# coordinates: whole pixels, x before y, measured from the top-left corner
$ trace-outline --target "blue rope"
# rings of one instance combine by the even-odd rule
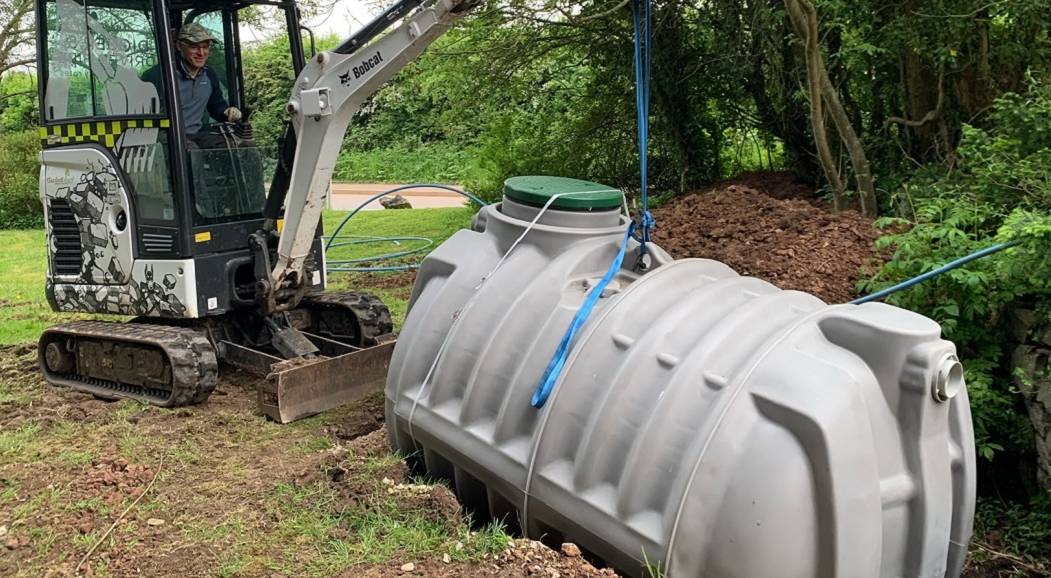
[[[531,404],[538,409],[543,407],[561,374],[575,336],[587,320],[604,289],[622,265],[629,239],[634,238],[640,243],[639,255],[645,255],[655,221],[648,208],[648,148],[650,88],[650,54],[652,21],[650,0],[632,0],[632,9],[634,33],[634,65],[636,88],[636,100],[640,166],[641,211],[630,223],[625,233],[617,255],[600,282],[590,290],[583,304],[577,312],[548,365],[532,397]]]
[[[636,220],[637,239],[640,243],[640,254],[646,254],[651,233],[656,221],[648,209],[648,149],[650,94],[650,54],[652,21],[650,0],[632,0],[632,7],[634,34],[634,62],[636,89],[636,99],[640,165],[641,211]]]
[[[893,286],[849,302],[851,304],[861,304],[880,299],[902,290],[909,288],[936,276],[980,258],[987,256],[1019,244],[1019,241],[1015,240],[988,247],[961,258],[957,259],[938,268]]]
[[[561,373],[575,336],[586,321],[605,288],[620,269],[624,258],[629,238],[633,235],[636,225],[633,221],[628,227],[621,242],[618,253],[603,277],[588,293],[583,304],[577,312],[548,365],[531,400],[531,404],[538,409],[543,407],[551,393]]]

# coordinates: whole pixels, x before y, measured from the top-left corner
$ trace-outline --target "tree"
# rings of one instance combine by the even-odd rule
[[[35,75],[28,72],[10,71],[0,79],[0,133],[11,133],[26,130],[35,126],[37,122],[37,113],[38,101]]]
[[[34,37],[35,27],[32,22],[33,8],[33,0],[0,0],[0,74],[18,66],[31,64],[35,62],[33,55]]]
[[[811,119],[815,141],[822,166],[833,188],[836,210],[842,210],[845,186],[827,139],[825,121],[826,107],[843,144],[848,152],[859,191],[862,213],[869,218],[877,217],[876,195],[871,168],[863,147],[840,100],[837,90],[832,84],[821,50],[818,32],[818,20],[815,8],[808,0],[784,0],[792,23],[797,33],[805,42],[804,48],[811,108]]]

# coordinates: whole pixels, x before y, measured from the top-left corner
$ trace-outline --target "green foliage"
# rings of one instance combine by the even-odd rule
[[[39,171],[38,156],[40,144],[39,137],[35,129],[20,132],[0,135],[0,228],[31,228],[43,226],[43,213],[39,198]]]
[[[0,77],[0,135],[27,130],[36,126],[38,118],[38,104],[36,75],[22,72],[10,72]]]
[[[255,140],[265,159],[270,160],[268,168],[272,172],[277,152],[277,140],[282,131],[286,105],[290,96],[295,77],[290,51],[290,45],[287,36],[280,34],[272,38],[249,45],[242,52],[245,86],[246,107],[250,110]],[[318,50],[333,48],[339,42],[333,35],[318,38]]]
[[[786,170],[783,142],[757,129],[740,130],[735,128],[727,128],[724,132],[724,146],[721,152],[721,163],[725,170],[725,176],[730,177],[746,171],[779,170]]]
[[[940,322],[947,337],[956,342],[964,358],[979,454],[990,461],[999,451],[1028,452],[1033,438],[1026,419],[1017,409],[1019,398],[1013,387],[1004,347],[1010,343],[1006,318],[1018,302],[1051,305],[1051,258],[1047,248],[1051,239],[1051,179],[1046,168],[1051,165],[1051,87],[1034,87],[1028,96],[1009,94],[997,101],[989,129],[965,127],[955,170],[945,177],[930,170],[921,173],[895,197],[910,219],[886,219],[880,224],[911,227],[880,239],[880,248],[894,248],[893,256],[862,289],[875,290],[928,271],[949,261],[995,243],[1010,240],[1022,241],[1020,246],[954,270],[888,298],[890,302],[925,313]]]
[[[284,117],[284,107],[288,100],[295,77],[291,59],[288,39],[284,36],[279,36],[274,39],[258,43],[243,51],[242,55],[244,67],[246,108],[250,110],[255,140],[266,159],[275,159],[277,151],[276,143],[281,130]]]
[[[1051,560],[1051,492],[1034,497],[1028,504],[1008,504],[992,499],[979,499],[977,506],[975,520],[975,535],[980,538],[992,535],[998,535],[1001,542],[1010,553],[1036,559]]]
[[[362,151],[346,148],[338,159],[333,179],[341,181],[364,182],[410,183],[417,182],[464,183],[475,159],[472,151],[447,141],[440,141],[412,147],[399,143],[389,147]]]

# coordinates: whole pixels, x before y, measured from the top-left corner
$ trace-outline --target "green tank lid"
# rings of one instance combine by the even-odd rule
[[[622,191],[597,183],[570,178],[550,176],[518,176],[507,179],[504,186],[504,193],[506,197],[517,202],[538,207],[544,206],[553,195],[564,193],[572,193],[558,198],[551,203],[551,208],[566,210],[584,211],[607,210],[619,208],[622,204]]]

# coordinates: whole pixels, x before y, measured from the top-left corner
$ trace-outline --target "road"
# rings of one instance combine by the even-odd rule
[[[329,200],[329,208],[339,210],[352,210],[372,196],[379,193],[399,186],[398,184],[380,183],[333,183]],[[455,193],[437,188],[422,188],[398,192],[409,201],[413,208],[427,208],[456,207],[463,206],[465,198]],[[383,206],[377,200],[367,205],[364,210],[382,210]],[[449,185],[458,188],[458,185]]]

